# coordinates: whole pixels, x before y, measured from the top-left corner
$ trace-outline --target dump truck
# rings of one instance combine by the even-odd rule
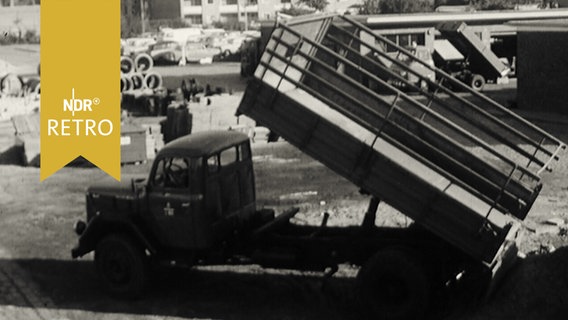
[[[144,290],[151,265],[255,264],[273,268],[317,271],[329,279],[343,263],[360,266],[355,283],[357,297],[365,314],[377,319],[420,319],[430,310],[433,300],[452,283],[470,279],[488,289],[516,258],[519,229],[542,188],[540,174],[551,168],[566,144],[469,88],[471,95],[479,100],[475,104],[454,94],[438,82],[422,76],[431,88],[426,90],[393,73],[421,94],[410,96],[376,75],[374,71],[393,72],[378,60],[378,56],[402,67],[407,65],[377,49],[387,40],[347,16],[320,14],[279,21],[271,35],[237,111],[265,125],[287,141],[360,188],[369,198],[369,205],[361,223],[349,226],[327,226],[329,215],[324,214],[320,225],[297,224],[292,219],[300,209],[291,208],[277,215],[272,209],[256,209],[256,191],[250,141],[245,134],[228,131],[194,133],[170,142],[158,154],[147,177],[124,182],[93,185],[86,191],[87,220],[74,224],[80,240],[71,252],[74,259],[94,251],[94,261],[103,283],[116,295],[137,296]],[[413,220],[409,227],[377,227],[377,209],[383,201]],[[426,64],[438,76],[460,83],[442,71]],[[390,93],[376,93],[373,83],[389,89]],[[396,47],[401,53],[416,59],[407,49]]]
[[[439,65],[452,75],[470,86],[475,90],[481,91],[487,82],[497,82],[497,79],[507,76],[511,70],[507,65],[492,52],[490,46],[485,44],[477,34],[464,22],[457,22],[445,22],[438,25],[437,29],[441,34],[447,40],[463,55],[464,59],[453,59],[445,60],[442,54],[438,54]]]
[[[393,65],[393,71],[398,72],[400,76],[405,77],[408,81],[413,83],[422,88],[427,89],[427,84],[425,81],[411,73],[409,73],[405,70],[412,69],[432,80],[435,80],[435,73],[431,70],[424,67],[423,64],[416,63],[415,60],[411,60],[405,55],[403,54],[397,57],[401,61],[407,65],[403,69],[399,68],[395,65]],[[416,57],[431,66],[434,66],[434,62],[432,56],[432,54],[428,48],[424,46],[417,45],[406,49]],[[406,89],[404,84],[395,79],[390,82],[395,86],[397,86],[402,89]]]

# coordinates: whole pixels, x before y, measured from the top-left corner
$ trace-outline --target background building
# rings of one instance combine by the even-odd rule
[[[27,1],[26,2],[14,0],[0,0],[0,31],[3,33],[8,33],[14,35],[24,36],[26,32],[33,32],[39,35],[40,27],[40,8],[39,4],[34,4],[34,1]],[[34,0],[37,2],[40,0]]]
[[[148,0],[148,15],[150,20],[182,19],[190,24],[203,25],[211,25],[219,23],[231,27],[237,27],[241,25],[248,25],[254,24],[259,20],[273,19],[278,11],[284,8],[289,8],[291,4],[291,0]]]
[[[147,28],[147,24],[142,22],[148,20],[148,11],[149,5],[147,0],[121,0],[121,37],[128,37],[141,34],[145,32]]]
[[[551,112],[568,115],[568,109],[566,103],[568,99],[568,58],[566,51],[568,40],[568,19],[545,21],[523,22],[515,23],[518,28],[518,50],[517,75],[518,79],[517,88],[517,102],[520,109],[545,112]]]
[[[0,7],[10,7],[21,6],[38,5],[40,4],[40,0],[0,0]]]

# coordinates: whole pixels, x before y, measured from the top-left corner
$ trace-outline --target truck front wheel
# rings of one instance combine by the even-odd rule
[[[103,238],[98,244],[95,251],[95,264],[97,271],[108,290],[114,295],[124,298],[138,298],[143,292],[147,282],[148,268],[147,260],[143,249],[127,236],[119,234],[112,234]]]
[[[477,74],[473,74],[471,78],[470,86],[476,91],[481,91],[484,87],[486,82],[485,78],[481,75]]]
[[[380,251],[370,258],[367,263],[363,265],[357,276],[357,284],[359,299],[366,314],[372,319],[393,320],[420,319],[424,317],[429,307],[430,281],[418,258],[411,249],[401,248],[388,248]]]

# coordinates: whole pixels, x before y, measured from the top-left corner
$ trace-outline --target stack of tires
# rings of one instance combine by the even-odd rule
[[[156,116],[165,114],[167,91],[163,86],[163,79],[160,74],[152,70],[153,66],[153,60],[149,54],[142,53],[137,55],[133,58],[126,56],[121,56],[121,77],[120,88],[122,95],[121,108],[131,113]]]
[[[153,59],[146,53],[139,54],[133,59],[127,56],[121,56],[121,92],[143,89],[149,89],[153,90],[158,89],[162,86],[162,77],[157,73],[152,71],[153,65]]]

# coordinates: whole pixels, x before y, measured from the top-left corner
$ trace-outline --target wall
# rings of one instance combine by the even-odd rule
[[[18,27],[24,33],[28,30],[35,30],[39,35],[40,27],[40,6],[17,6],[13,7],[0,7],[0,32],[4,33],[7,32],[18,34]],[[14,23],[19,20],[18,24]]]
[[[568,116],[568,107],[566,103],[568,99],[568,56],[566,52],[566,44],[568,44],[568,27],[565,32],[551,32],[519,31],[517,42],[518,57],[517,62],[517,103],[519,108],[526,110],[560,113]]]
[[[214,1],[202,0],[202,21],[204,25],[208,25],[211,24],[216,21],[220,20],[221,10],[221,1],[217,0]]]

